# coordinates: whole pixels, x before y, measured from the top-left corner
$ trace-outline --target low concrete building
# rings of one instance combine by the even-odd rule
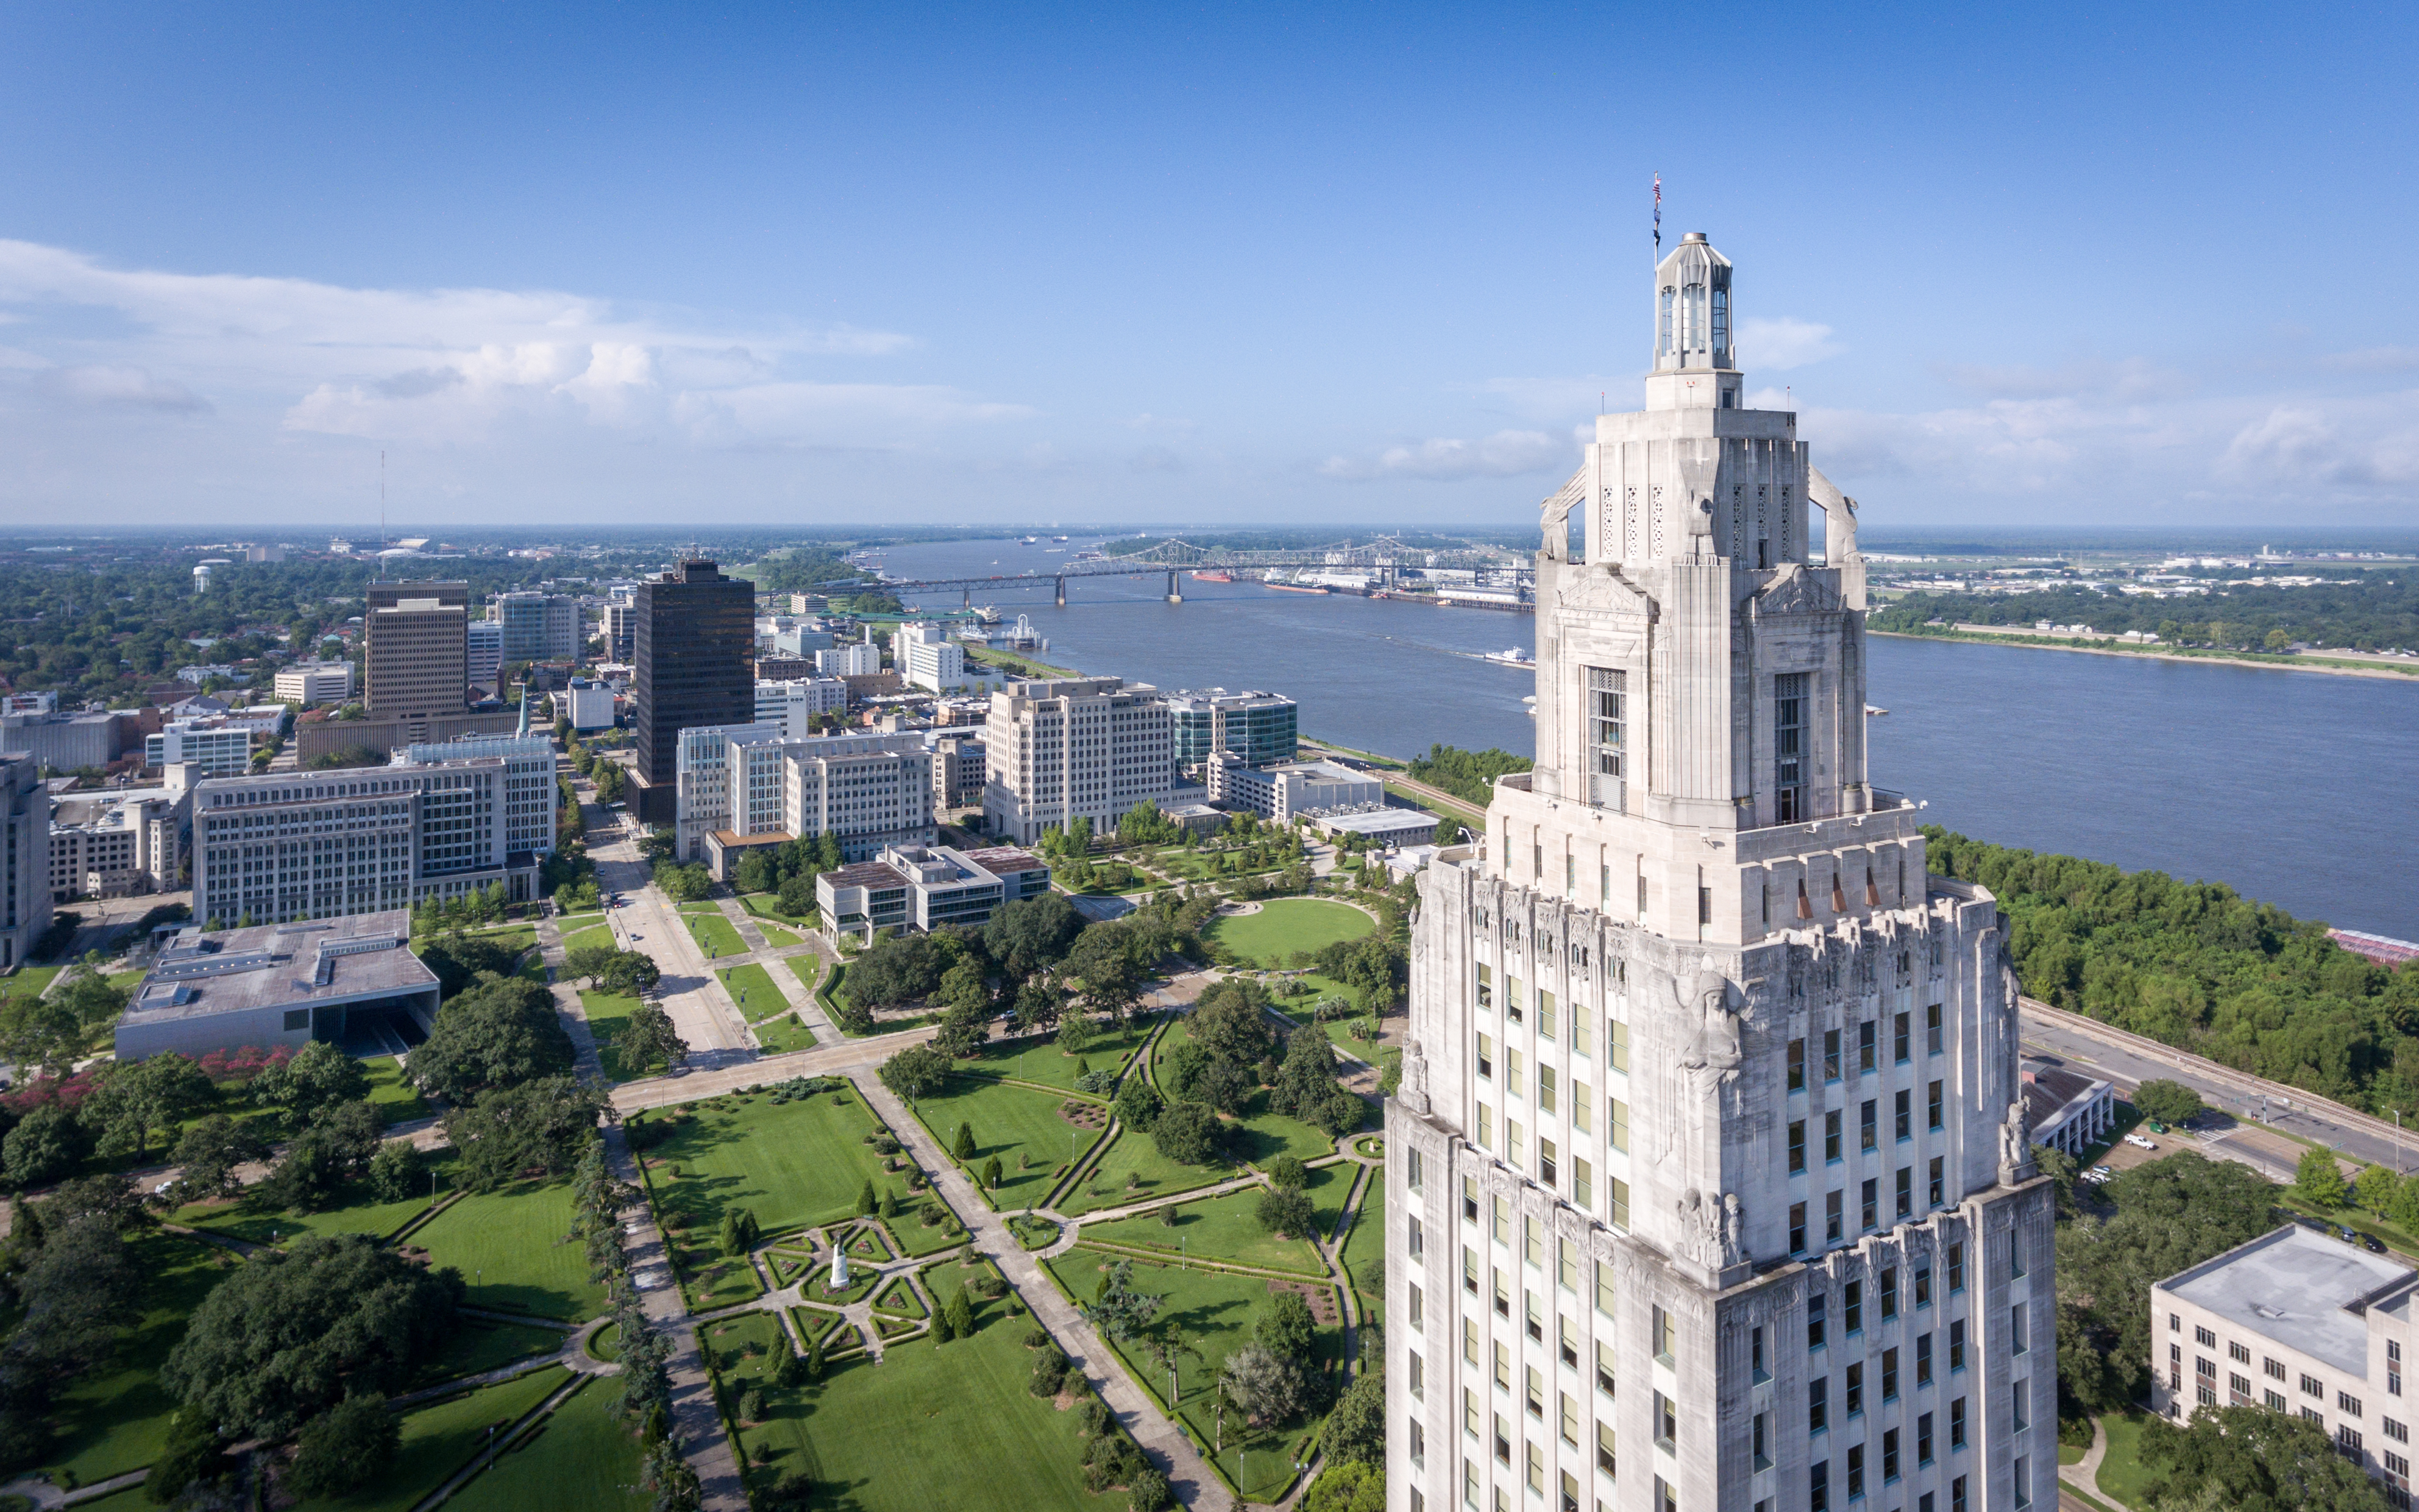
[[[354,691],[353,665],[347,661],[302,661],[278,670],[274,679],[274,689],[278,698],[300,704],[341,703],[350,699]]]
[[[2113,1084],[2036,1059],[2022,1062],[2021,1080],[2032,1143],[2054,1147],[2077,1159],[2088,1149],[2106,1139],[2116,1121]]]
[[[1248,766],[1230,752],[1212,752],[1206,764],[1210,801],[1287,825],[1298,817],[1384,806],[1385,794],[1381,779],[1326,761],[1294,762],[1264,767]]]
[[[573,677],[565,689],[554,695],[555,708],[571,722],[574,732],[584,733],[612,728],[617,718],[617,697],[611,686],[591,678]]]
[[[2297,1415],[2329,1431],[2338,1454],[2383,1482],[2388,1500],[2399,1508],[2411,1505],[2411,1410],[2405,1407],[2404,1367],[2414,1343],[2412,1294],[2419,1272],[2388,1256],[2374,1255],[2298,1223],[2286,1226],[2153,1286],[2153,1406],[2180,1422],[2206,1406],[2258,1407]]]
[[[121,723],[110,713],[50,713],[0,715],[0,750],[25,752],[42,766],[60,772],[107,768],[121,753]]]
[[[871,675],[883,670],[881,647],[868,640],[818,650],[812,654],[817,673],[822,676],[851,677]]]
[[[898,845],[885,848],[875,859],[817,875],[818,906],[836,929],[867,932],[887,927],[928,931],[941,924],[979,925],[1003,904],[1033,897],[1050,889],[1048,863],[1013,846],[965,851],[938,845]]]
[[[849,686],[840,678],[809,678],[756,681],[755,687],[755,723],[781,725],[787,738],[799,739],[811,737],[810,722],[819,716],[844,716],[849,703]]]
[[[1425,845],[1433,841],[1439,822],[1436,815],[1417,808],[1378,807],[1318,814],[1313,821],[1314,828],[1337,839],[1354,836],[1388,848]]]
[[[116,1055],[124,1061],[174,1051],[193,1057],[249,1047],[299,1049],[312,1041],[400,1042],[391,1027],[360,1021],[405,1015],[424,1034],[433,1023],[440,996],[437,977],[408,950],[409,914],[391,911],[304,923],[291,923],[212,933],[192,927],[174,934],[135,991],[116,1030]]]
[[[191,764],[206,777],[238,776],[249,772],[251,752],[258,726],[253,722],[212,717],[177,719],[146,738],[145,765],[152,770],[163,770],[172,765]]]

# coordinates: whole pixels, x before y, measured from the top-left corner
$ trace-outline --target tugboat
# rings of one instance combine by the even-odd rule
[[[1499,652],[1485,653],[1482,659],[1498,664],[1532,668],[1535,665],[1533,656],[1529,651],[1517,647]]]

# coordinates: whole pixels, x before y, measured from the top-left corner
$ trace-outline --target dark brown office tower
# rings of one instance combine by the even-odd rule
[[[677,811],[676,779],[680,731],[694,727],[749,724],[755,717],[753,679],[747,656],[753,645],[754,589],[747,580],[721,577],[714,561],[686,561],[675,570],[639,586],[635,604],[636,777],[635,807],[645,823],[672,823]]]

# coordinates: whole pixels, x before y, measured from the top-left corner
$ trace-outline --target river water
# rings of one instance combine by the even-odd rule
[[[1871,642],[1870,702],[1891,712],[1870,721],[1872,779],[1928,802],[1926,818],[1979,839],[2221,882],[2307,918],[2419,940],[2419,683],[1876,636]],[[1484,652],[1533,647],[1533,618],[1503,612],[1183,580],[1184,605],[1163,603],[1163,578],[1078,580],[1062,610],[1043,588],[974,595],[1011,620],[1024,611],[1051,643],[1045,661],[1168,687],[1262,688],[1295,698],[1304,733],[1400,758],[1435,743],[1531,753],[1533,671],[1482,661]],[[881,566],[897,577],[1012,574],[1061,566],[1098,537],[1064,542],[953,542],[886,550]],[[917,601],[934,609],[957,607],[955,593]]]

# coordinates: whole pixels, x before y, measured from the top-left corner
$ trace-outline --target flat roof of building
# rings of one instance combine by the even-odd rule
[[[2347,1307],[2402,1283],[2418,1272],[2388,1257],[2373,1255],[2298,1224],[2289,1224],[2160,1284],[2165,1291],[2200,1306],[2247,1331],[2298,1350],[2338,1369],[2360,1374],[2367,1370],[2367,1329],[2363,1318]]]
[[[1047,869],[1047,863],[1027,852],[1016,847],[988,847],[957,853],[977,866],[994,873],[1028,872]]]
[[[1317,815],[1313,821],[1322,829],[1373,835],[1403,832],[1423,827],[1434,829],[1439,816],[1423,810],[1405,808],[1388,808]]]
[[[715,843],[725,849],[735,849],[790,843],[795,837],[792,833],[781,831],[772,831],[743,835],[727,829],[712,831],[711,838]]]
[[[835,871],[820,873],[819,880],[828,882],[836,888],[906,887],[911,880],[897,868],[881,861],[865,861],[844,866]]]
[[[410,916],[407,909],[211,933],[187,927],[169,939],[133,995],[123,1019],[130,1026],[163,1023],[252,1010],[343,1003],[435,989],[438,978],[408,949]]]

